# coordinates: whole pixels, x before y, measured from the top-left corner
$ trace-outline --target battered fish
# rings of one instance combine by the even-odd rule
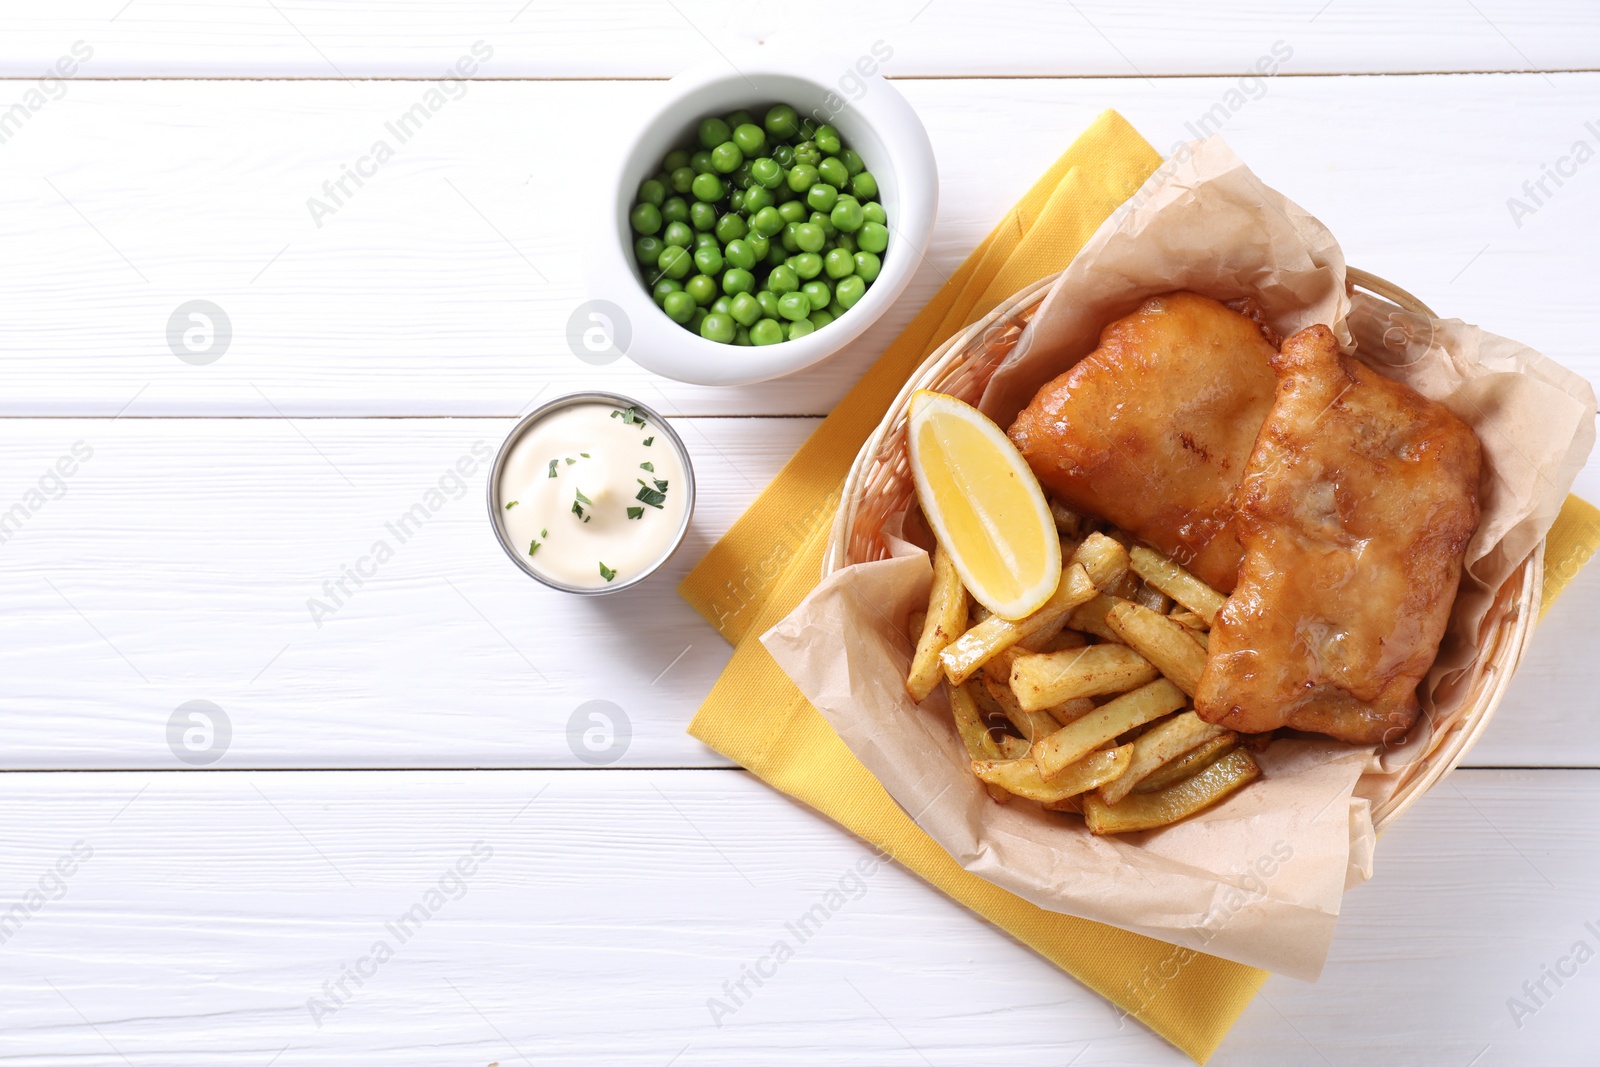
[[[1340,354],[1332,331],[1318,324],[1289,337],[1271,363],[1278,376],[1277,393],[1234,501],[1244,559],[1235,588],[1210,633],[1208,661],[1193,700],[1200,717],[1242,732],[1261,732],[1285,725],[1355,743],[1397,742],[1418,716],[1417,686],[1434,661],[1460,581],[1465,550],[1477,525],[1480,446],[1472,430],[1444,407]]]
[[[1268,361],[1276,354],[1276,339],[1261,323],[1215,300],[1190,292],[1175,292],[1147,300],[1139,309],[1103,329],[1098,348],[1041,389],[1008,432],[1042,484],[1070,505],[1110,521],[1166,553],[1221,592],[1233,590],[1242,551],[1233,529],[1231,498],[1273,400],[1276,381]]]

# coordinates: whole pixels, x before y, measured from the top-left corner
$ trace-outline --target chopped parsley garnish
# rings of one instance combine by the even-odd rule
[[[641,519],[644,510],[643,506],[629,506],[626,510],[628,519],[633,520]]]
[[[604,580],[608,582],[612,581],[616,576],[618,572],[614,569],[607,567],[602,560],[599,564],[599,571]]]
[[[639,465],[640,468],[653,473],[655,469],[651,462],[643,462]]]
[[[548,537],[548,529],[542,529],[540,535],[542,537]]]
[[[641,487],[636,495],[636,499],[649,506],[662,509],[665,499],[664,490],[652,488],[641,479],[637,479]],[[664,487],[665,483],[657,482]]]
[[[519,501],[514,500],[505,504],[504,507],[507,511],[508,510],[518,505]]]
[[[591,458],[589,453],[580,453],[579,455],[583,458]]]
[[[645,419],[632,405],[625,409],[614,409],[611,413],[611,417],[620,417],[625,425],[636,425],[642,428],[647,424]]]
[[[586,505],[592,505],[592,501],[583,494],[580,489],[575,490],[576,502]]]
[[[557,478],[557,468],[559,461],[558,459],[553,459],[549,462],[548,473],[548,478]]]
[[[531,540],[527,555],[533,556],[541,545],[541,542],[537,540]]]
[[[668,488],[668,481],[661,479],[653,479],[655,485],[659,491],[665,493]]]
[[[654,436],[643,439],[643,446],[650,446],[653,444]]]
[[[578,501],[574,501],[570,512],[579,517],[585,523],[590,522],[590,516],[585,514],[582,506]]]
[[[566,457],[564,462],[568,465],[573,465],[577,462],[574,458]]]

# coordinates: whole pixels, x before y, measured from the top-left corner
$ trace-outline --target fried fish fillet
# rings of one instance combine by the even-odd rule
[[[1043,485],[1074,507],[1105,518],[1166,553],[1223,593],[1233,589],[1242,552],[1233,530],[1231,498],[1272,401],[1277,383],[1268,361],[1276,352],[1276,338],[1255,320],[1215,300],[1192,292],[1175,292],[1147,300],[1136,311],[1104,328],[1098,347],[1068,371],[1043,387],[1010,427],[1009,434]]]
[[[1271,362],[1278,378],[1277,394],[1234,500],[1244,558],[1237,584],[1211,631],[1207,663],[1193,700],[1200,717],[1242,732],[1261,732],[1285,725],[1355,743],[1398,742],[1418,715],[1417,685],[1434,662],[1462,574],[1464,553],[1478,523],[1479,444],[1471,428],[1441,405],[1341,354],[1331,330],[1318,324],[1291,336]]]

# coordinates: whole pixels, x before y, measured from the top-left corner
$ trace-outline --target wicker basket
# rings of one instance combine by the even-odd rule
[[[928,389],[976,403],[996,368],[1015,346],[1028,319],[1035,313],[1057,277],[1053,274],[1015,294],[1011,300],[950,338],[911,376],[859,453],[844,483],[841,501],[824,557],[823,575],[849,565],[887,558],[889,552],[880,534],[887,518],[907,508],[915,496],[906,443],[908,401],[915,390]],[[1380,831],[1453,768],[1474,744],[1493,715],[1528,644],[1536,617],[1543,572],[1541,543],[1503,585],[1482,627],[1479,657],[1470,665],[1465,698],[1454,715],[1432,724],[1420,750],[1390,776],[1392,788],[1380,790],[1372,812],[1374,827]],[[1364,271],[1349,268],[1350,283],[1415,313],[1436,317],[1430,309],[1406,291]]]

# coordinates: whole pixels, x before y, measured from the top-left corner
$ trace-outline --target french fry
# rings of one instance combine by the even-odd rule
[[[1098,590],[1103,592],[1127,573],[1130,565],[1130,558],[1126,548],[1115,540],[1102,533],[1090,533],[1072,554],[1071,562],[1083,565],[1091,581]]]
[[[1154,680],[1159,672],[1149,661],[1127,646],[1106,644],[1059,652],[1017,656],[1013,664],[1010,685],[1021,707],[1030,711],[1043,710],[1074,698],[1124,692]]]
[[[1058,531],[1066,536],[1075,538],[1079,536],[1084,527],[1084,516],[1080,513],[1052,498],[1049,502],[1050,511]]]
[[[1052,652],[1084,647],[1087,643],[1084,634],[1073,630],[1063,629],[1047,640],[1030,639],[1019,643],[1017,648],[1030,652]]]
[[[1206,662],[1206,651],[1193,637],[1194,632],[1163,616],[1130,601],[1112,607],[1106,614],[1105,622],[1129,646],[1155,666],[1189,696],[1193,696]]]
[[[1030,759],[995,761],[973,760],[973,772],[983,781],[1000,786],[1015,795],[1046,803],[1057,802],[1085,792],[1115,778],[1125,771],[1131,759],[1131,744],[1116,748],[1093,752],[1062,771],[1049,782],[1043,778],[1036,763]]]
[[[1133,742],[1133,759],[1127,771],[1116,779],[1099,787],[1100,796],[1108,805],[1115,805],[1131,792],[1145,778],[1164,764],[1227,732],[1223,727],[1204,721],[1193,711],[1186,711],[1155,724]]]
[[[981,684],[1006,718],[1013,723],[1031,745],[1059,729],[1061,725],[1048,711],[1026,711],[1021,708],[1007,684],[986,676]]]
[[[1097,708],[1035,744],[1032,749],[1033,757],[1045,779],[1052,779],[1062,770],[1095,749],[1129,730],[1181,708],[1185,702],[1184,694],[1167,679],[1157,679]]]
[[[1162,554],[1146,547],[1136,546],[1130,551],[1130,566],[1147,583],[1206,620],[1206,627],[1214,625],[1215,616],[1226,603],[1227,598]]]
[[[1058,588],[1040,609],[1023,620],[1009,621],[992,615],[976,625],[939,653],[939,661],[945,675],[954,685],[963,683],[992,657],[1024,639],[1042,635],[1052,635],[1061,628],[1074,609],[1095,595],[1095,590],[1087,572],[1081,565],[1071,564],[1064,568]]]
[[[940,653],[952,642],[961,636],[967,616],[968,596],[950,557],[942,548],[936,547],[933,556],[933,581],[925,620],[912,661],[906,684],[908,692],[919,703],[927,698],[941,679]]]
[[[920,641],[927,617],[927,611],[911,611],[908,616],[908,635],[914,647]]]
[[[1013,722],[1006,710],[991,694],[988,687],[974,679],[962,687],[973,699],[986,726],[996,718]],[[1008,759],[1024,758],[1030,750],[1029,741],[989,727],[988,734],[1001,758]]]
[[[1167,614],[1173,605],[1173,601],[1164,593],[1141,581],[1138,585],[1131,599],[1142,606],[1161,614]]]
[[[1168,617],[1189,629],[1198,631],[1208,629],[1208,625],[1204,617],[1179,605],[1170,612]]]
[[[967,686],[949,686],[949,701],[957,729],[972,760],[985,759],[991,760],[1002,758],[1002,753],[983,719],[971,689]]]
[[[1137,576],[1130,572],[1125,572],[1120,578],[1103,589],[1106,594],[1119,599],[1132,601],[1141,585]]]
[[[1209,650],[1209,631],[1197,631],[1191,630],[1188,635],[1202,647],[1202,649]]]
[[[1158,768],[1147,776],[1134,787],[1133,792],[1137,794],[1156,792],[1192,775],[1218,757],[1236,747],[1238,743],[1238,735],[1230,731],[1220,735]]]
[[[1081,800],[1077,795],[1057,801],[1043,803],[1042,807],[1047,810],[1081,814]]]
[[[1105,640],[1120,644],[1123,640],[1105,623],[1105,618],[1110,609],[1123,601],[1113,596],[1100,594],[1078,607],[1069,618],[1067,624],[1071,629],[1090,634]]]
[[[1071,699],[1060,704],[1054,705],[1045,710],[1064,727],[1082,717],[1095,709],[1093,701],[1086,697]]]
[[[1235,748],[1200,771],[1158,792],[1128,796],[1115,806],[1109,805],[1097,794],[1087,794],[1082,799],[1083,812],[1089,831],[1098,835],[1141,831],[1167,825],[1196,813],[1222,799],[1259,776],[1259,767],[1246,750]]]

